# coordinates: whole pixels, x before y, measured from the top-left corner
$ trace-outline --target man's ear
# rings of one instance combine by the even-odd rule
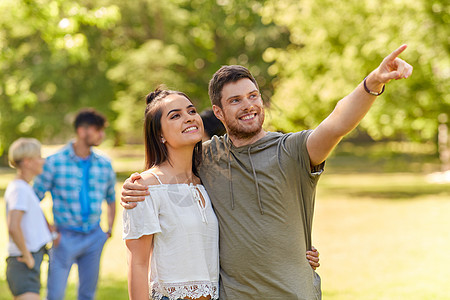
[[[223,111],[219,106],[215,105],[213,105],[212,108],[213,112],[216,117],[217,118],[224,123]]]

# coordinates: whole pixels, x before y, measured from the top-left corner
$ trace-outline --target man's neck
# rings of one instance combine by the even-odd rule
[[[74,153],[79,157],[84,158],[88,158],[91,153],[91,147],[87,145],[83,142],[77,139],[73,144]]]
[[[268,133],[264,130],[261,130],[260,132],[251,137],[247,138],[240,138],[236,136],[230,135],[229,136],[230,139],[235,147],[240,147],[252,144],[264,137]]]

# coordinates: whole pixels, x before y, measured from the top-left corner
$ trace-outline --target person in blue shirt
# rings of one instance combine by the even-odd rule
[[[74,123],[76,138],[55,154],[48,157],[45,163],[43,173],[35,178],[34,189],[39,198],[43,199],[47,190],[51,193],[53,204],[52,208],[55,226],[61,235],[60,243],[50,250],[50,260],[47,293],[48,300],[59,300],[64,299],[68,276],[71,268],[75,262],[78,266],[79,281],[78,290],[78,299],[94,299],[98,280],[100,258],[104,244],[111,234],[115,216],[115,193],[114,189],[116,178],[109,159],[93,151],[91,147],[100,145],[104,138],[106,121],[105,117],[93,109],[83,109],[77,115]],[[107,203],[108,231],[104,232],[100,226],[100,219],[102,212],[102,203],[105,199]]]

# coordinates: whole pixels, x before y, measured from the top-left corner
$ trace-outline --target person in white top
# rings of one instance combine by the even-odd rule
[[[202,120],[191,101],[184,93],[158,88],[147,96],[144,126],[146,161],[146,171],[141,174],[141,183],[148,186],[150,194],[132,210],[123,210],[123,236],[128,252],[128,286],[130,299],[198,299],[218,299],[219,264],[218,247],[218,222],[211,206],[210,200],[198,176],[197,169],[201,159],[201,143],[204,130]]]
[[[36,139],[28,138],[21,138],[12,143],[8,154],[10,166],[17,169],[17,174],[15,179],[8,184],[5,194],[7,221],[9,235],[8,248],[7,269],[6,273],[8,285],[15,299],[19,300],[26,299],[40,299],[40,267],[45,251],[46,244],[52,241],[51,229],[39,205],[40,201],[29,184],[35,176],[41,173],[44,161],[41,157],[41,145]]]

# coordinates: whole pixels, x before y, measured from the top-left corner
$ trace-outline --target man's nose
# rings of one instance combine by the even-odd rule
[[[243,105],[242,109],[244,110],[248,110],[253,108],[253,102],[247,97],[243,97],[242,102]]]

